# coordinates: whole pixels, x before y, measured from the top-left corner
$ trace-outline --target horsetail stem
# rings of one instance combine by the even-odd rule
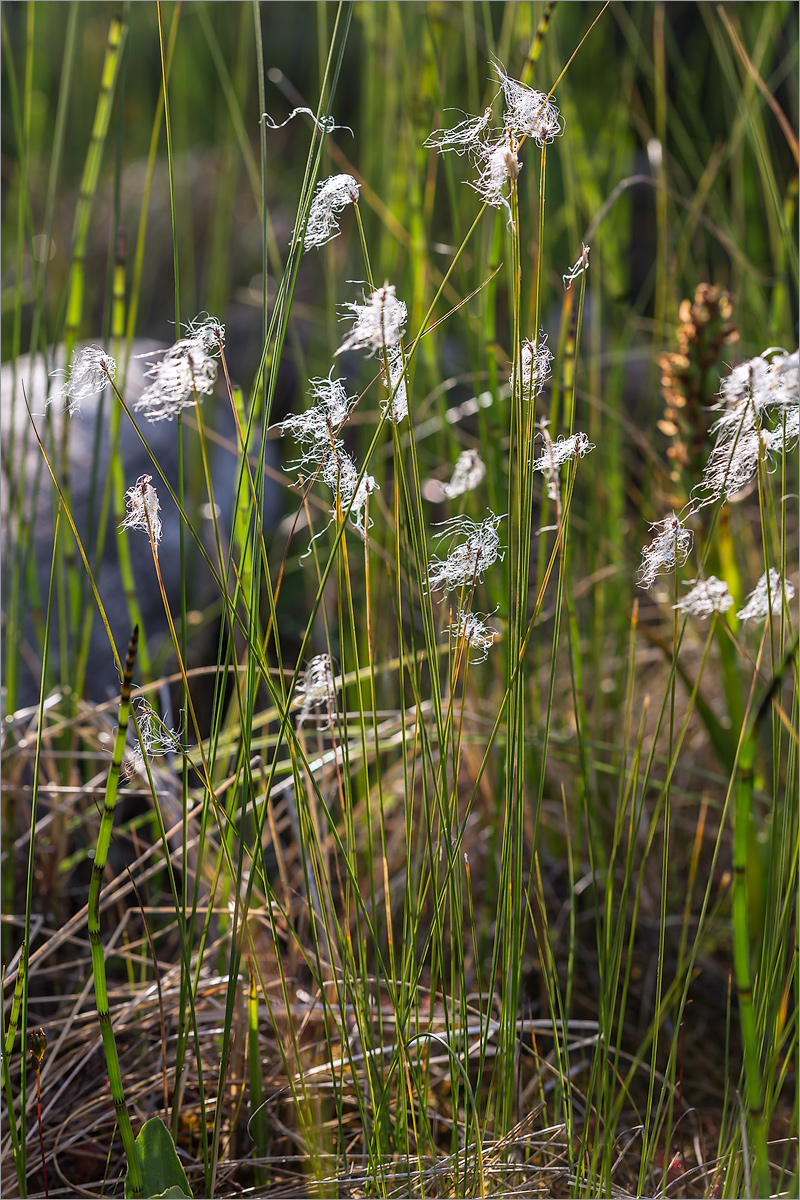
[[[91,138],[83,173],[73,229],[73,251],[69,281],[69,289],[64,332],[68,359],[79,330],[83,309],[86,246],[90,224],[92,205],[98,183],[104,145],[109,126],[117,77],[121,60],[126,28],[120,16],[115,15],[111,22]]]
[[[133,672],[137,649],[139,631],[136,625],[131,635],[123,671],[118,722],[111,764],[107,781],[103,811],[92,870],[88,906],[88,926],[95,990],[96,1005],[103,1043],[111,1092],[128,1164],[130,1189],[134,1197],[143,1197],[143,1183],[140,1164],[136,1151],[133,1132],[124,1096],[119,1059],[109,1009],[104,955],[100,927],[100,892],[111,839],[119,778],[125,748],[130,708],[130,698]]]

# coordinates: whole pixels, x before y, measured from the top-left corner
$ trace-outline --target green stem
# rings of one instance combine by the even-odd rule
[[[111,839],[119,778],[125,748],[130,708],[130,695],[138,638],[138,626],[131,633],[123,674],[117,731],[106,788],[104,805],[92,869],[88,903],[88,931],[91,948],[96,1004],[105,1054],[110,1088],[128,1164],[129,1186],[133,1197],[143,1197],[143,1181],[132,1128],[124,1096],[119,1059],[109,1010],[104,953],[100,928],[100,892]]]
[[[749,854],[751,849],[751,826],[754,766],[760,728],[767,714],[771,711],[773,698],[778,691],[784,675],[794,661],[798,645],[797,638],[773,679],[756,713],[741,750],[735,796],[733,862],[733,905],[734,961],[743,1047],[747,1105],[752,1133],[756,1194],[769,1197],[771,1190],[768,1144],[768,1124],[764,1104],[764,1085],[754,1002],[754,987],[756,983],[752,969],[748,917],[747,872]]]

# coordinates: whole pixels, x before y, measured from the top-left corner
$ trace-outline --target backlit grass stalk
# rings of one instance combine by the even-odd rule
[[[86,246],[90,225],[93,201],[97,189],[104,146],[112,112],[114,93],[127,31],[127,24],[120,16],[114,15],[110,24],[105,58],[103,64],[98,98],[90,144],[83,173],[73,229],[73,241],[64,332],[68,360],[80,327],[83,311]]]
[[[27,972],[27,949],[24,941],[20,947],[17,974],[7,1030],[5,1026],[5,1005],[0,1003],[0,1036],[2,1036],[2,1079],[7,1108],[7,1119],[10,1131],[13,1157],[20,1197],[27,1197],[27,1191],[25,1141],[21,1139],[16,1119],[10,1065],[10,1059],[14,1048]],[[24,1111],[25,1096],[21,1094],[21,1111]],[[23,1054],[22,1078],[25,1071]]]
[[[109,459],[106,479],[99,508],[93,565],[95,576],[100,572],[107,531],[109,510],[113,501],[113,509],[118,527],[124,516],[124,500],[125,486],[120,450],[121,407],[112,400],[109,417]],[[117,540],[120,574],[131,625],[140,628],[137,656],[141,673],[148,679],[150,672],[150,661],[139,600],[137,595],[128,540],[124,535]],[[112,334],[116,353],[119,354],[124,333],[125,277],[124,239],[119,238],[113,281]],[[83,693],[95,612],[92,605],[87,604],[74,666],[74,689],[78,695]],[[103,413],[100,408],[97,420],[102,425]]]
[[[733,863],[733,904],[734,960],[744,1056],[747,1105],[753,1146],[753,1169],[758,1195],[771,1195],[767,1116],[764,1109],[765,1091],[762,1069],[762,1055],[757,1029],[754,989],[756,982],[765,983],[754,978],[750,942],[747,885],[748,858],[752,852],[752,816],[753,778],[759,731],[777,693],[784,674],[793,664],[797,643],[795,638],[795,644],[772,681],[757,711],[742,745],[735,792]]]
[[[99,181],[101,163],[112,112],[114,96],[127,34],[127,23],[120,15],[113,15],[110,25],[91,137],[81,181],[73,228],[71,257],[64,324],[65,364],[69,364],[83,318],[86,250],[93,205]],[[60,662],[62,683],[69,684],[69,676],[66,628],[67,612],[78,613],[80,609],[80,581],[69,546],[64,551],[63,567],[58,577],[60,628]],[[69,496],[71,488],[69,444],[70,421],[63,419],[61,426],[61,438],[58,463],[65,493]]]
[[[51,627],[58,544],[62,509],[60,502],[56,515],[44,638],[32,792],[24,931],[8,1035],[3,1056],[4,1072],[8,1077],[9,1085],[7,1093],[10,1097],[10,1060],[21,999],[21,1035],[20,1110],[19,1143],[15,1147],[15,1164],[24,1181],[26,1174],[26,1129],[27,1101],[25,1051],[27,1042],[29,983],[26,959],[31,936],[30,931],[35,883],[35,852],[42,751],[44,731],[44,709],[49,651],[49,636]],[[16,1142],[16,1123],[13,1116],[13,1104],[9,1104],[8,1114]],[[25,1183],[21,1194],[26,1194]]]
[[[138,637],[138,628],[134,628],[130,640],[123,671],[118,722],[105,794],[103,811],[93,863],[88,902],[88,925],[97,1012],[100,1025],[112,1098],[127,1160],[131,1191],[134,1197],[143,1197],[143,1181],[132,1128],[125,1100],[118,1054],[109,1009],[104,952],[101,938],[100,915],[100,895],[111,839],[121,765],[125,752],[130,706],[130,697]]]
[[[22,112],[6,24],[7,10],[0,14],[6,63],[5,77],[8,83],[19,153],[19,178],[17,188],[16,272],[12,342],[12,359],[14,363],[14,387],[19,386],[16,363],[21,349],[26,215],[29,204],[28,185],[33,78],[35,13],[34,6],[29,4],[26,14],[26,46],[24,88]],[[9,702],[13,704],[16,696],[19,659],[16,653],[8,653],[9,646],[13,647],[21,634],[24,620],[21,596],[24,585],[22,577],[22,557],[10,541],[4,551],[14,562],[10,591],[10,603],[6,604],[7,620],[5,638],[5,681]],[[5,501],[20,518],[26,483],[22,480],[15,496],[12,488]],[[13,438],[15,432],[13,419],[6,426],[9,438]],[[27,445],[27,428],[23,436],[23,446]]]

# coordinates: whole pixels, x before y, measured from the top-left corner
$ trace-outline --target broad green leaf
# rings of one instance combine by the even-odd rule
[[[143,1195],[148,1200],[165,1197],[181,1200],[192,1200],[192,1193],[186,1175],[178,1157],[171,1135],[161,1119],[157,1117],[145,1122],[136,1139],[135,1145],[141,1168],[144,1186]],[[125,1200],[132,1200],[133,1194],[130,1185],[128,1172],[125,1179]]]

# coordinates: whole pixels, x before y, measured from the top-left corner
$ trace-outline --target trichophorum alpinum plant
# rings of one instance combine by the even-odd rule
[[[18,1195],[347,1196],[773,1196],[796,1190],[798,754],[797,541],[796,137],[785,110],[798,41],[782,5],[750,6],[379,4],[131,6],[112,19],[102,6],[43,7],[64,26],[60,85],[45,118],[41,5],[4,9],[6,127],[15,171],[3,224],[10,316],[3,342],[4,560],[2,1164]],[[102,29],[107,41],[91,93],[81,65]],[[146,55],[160,64],[157,92],[133,78]],[[78,152],[72,111],[95,113]],[[652,264],[638,294],[632,290],[651,242]],[[74,221],[60,229],[74,175]]]

